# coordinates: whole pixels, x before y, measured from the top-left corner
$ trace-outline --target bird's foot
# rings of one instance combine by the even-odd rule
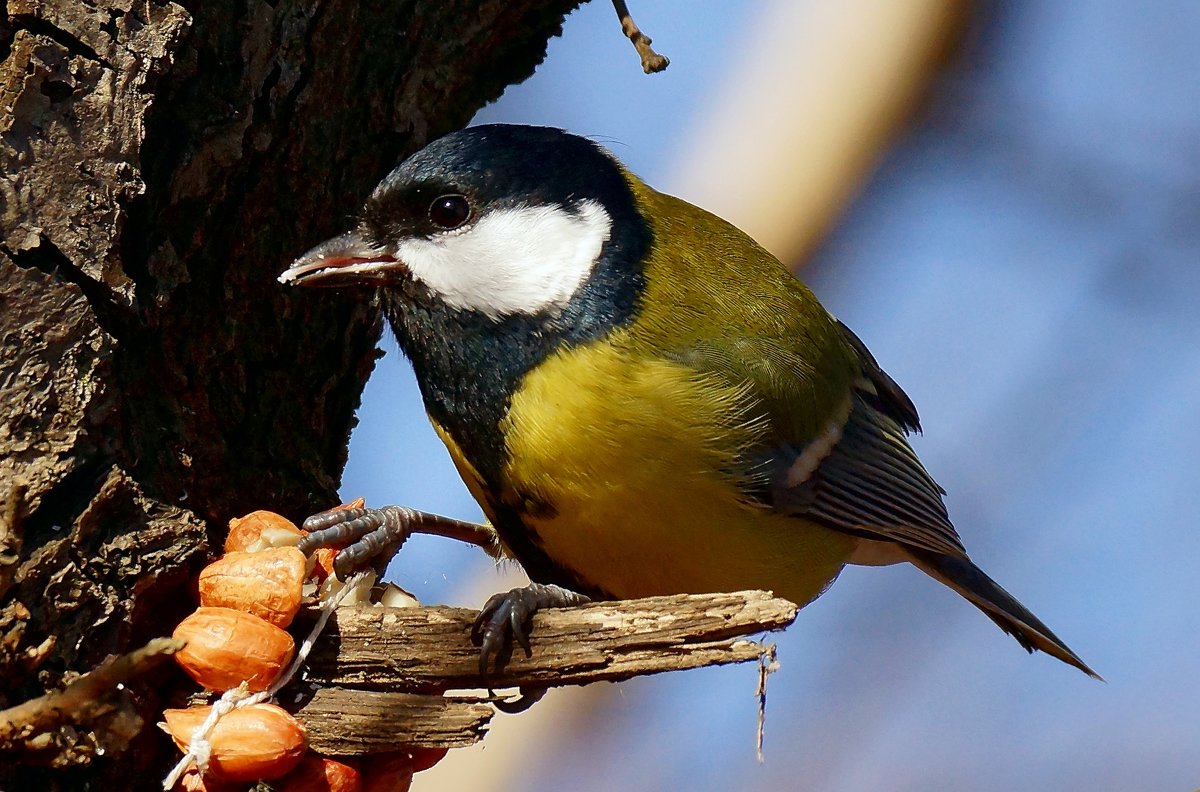
[[[343,581],[353,569],[372,561],[381,575],[389,562],[410,535],[418,533],[440,536],[479,546],[494,557],[499,557],[500,545],[494,530],[490,526],[471,523],[399,506],[386,506],[378,508],[337,509],[316,514],[305,520],[302,526],[309,534],[300,541],[299,548],[307,555],[321,547],[342,547],[334,560],[334,573]]]
[[[489,659],[495,657],[495,670],[501,670],[510,658],[514,641],[522,647],[527,657],[532,657],[528,631],[529,623],[536,611],[547,608],[569,607],[591,602],[589,597],[558,586],[532,583],[530,585],[493,595],[482,608],[472,630],[471,639],[480,648],[479,671],[482,676],[488,675]]]
[[[425,517],[433,517],[404,507],[388,506],[380,508],[359,508],[327,511],[308,517],[301,526],[308,533],[297,546],[307,555],[318,549],[326,547],[341,547],[334,559],[334,572],[340,580],[345,580],[354,569],[372,562],[380,573],[414,530],[414,526]]]

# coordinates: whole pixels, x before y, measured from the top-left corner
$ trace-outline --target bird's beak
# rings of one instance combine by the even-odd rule
[[[277,279],[281,283],[296,285],[329,287],[353,285],[384,285],[393,281],[396,272],[403,269],[403,265],[392,255],[368,242],[357,232],[352,231],[322,243],[296,259]]]

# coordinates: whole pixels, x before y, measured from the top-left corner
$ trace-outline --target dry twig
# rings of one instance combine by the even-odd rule
[[[634,46],[640,57],[643,69],[646,74],[660,72],[666,69],[669,64],[669,59],[657,53],[651,48],[652,40],[641,31],[633,20],[626,4],[625,0],[613,0],[613,5],[621,24],[622,31]]]
[[[0,749],[7,749],[39,734],[66,724],[80,724],[88,722],[106,710],[106,699],[120,685],[141,674],[182,648],[184,642],[167,638],[157,638],[138,649],[110,660],[78,678],[61,691],[52,692],[0,712]]]

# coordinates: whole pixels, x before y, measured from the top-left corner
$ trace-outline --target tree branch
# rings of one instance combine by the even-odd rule
[[[303,719],[313,748],[336,756],[382,752],[409,746],[464,746],[481,739],[490,720],[493,695],[440,695],[443,691],[507,687],[545,688],[629,679],[635,676],[714,665],[762,660],[772,649],[744,636],[787,627],[795,618],[798,606],[764,591],[679,596],[593,604],[539,613],[533,623],[534,656],[514,655],[503,671],[480,677],[478,650],[468,639],[477,611],[444,607],[400,608],[364,607],[339,610],[310,656],[306,683],[316,687],[283,702]]]
[[[180,649],[184,642],[167,638],[156,638],[141,648],[115,658],[78,678],[61,691],[52,692],[0,712],[0,749],[12,748],[22,741],[65,724],[77,724],[86,723],[107,707],[106,700],[115,689],[151,668]]]
[[[295,713],[304,725],[310,749],[324,755],[347,756],[385,753],[417,747],[467,747],[483,739],[495,711],[487,696],[447,696],[369,691],[345,688],[319,688]]]

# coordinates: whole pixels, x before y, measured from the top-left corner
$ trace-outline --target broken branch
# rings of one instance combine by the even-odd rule
[[[86,723],[104,711],[109,694],[120,685],[143,673],[182,648],[184,642],[167,638],[157,638],[138,649],[110,660],[78,678],[61,691],[51,692],[0,712],[0,749],[11,748],[17,743],[62,725]]]
[[[462,746],[483,738],[496,696],[441,695],[444,691],[509,687],[544,688],[622,680],[636,676],[713,665],[757,661],[774,650],[744,636],[787,627],[795,618],[798,607],[765,591],[676,596],[591,604],[537,613],[532,623],[533,657],[515,654],[502,671],[479,676],[479,651],[468,638],[477,611],[445,607],[398,608],[364,607],[339,609],[311,654],[305,679],[316,691],[295,687],[296,700],[282,702],[303,720],[313,746],[334,755],[376,753],[411,746]]]

